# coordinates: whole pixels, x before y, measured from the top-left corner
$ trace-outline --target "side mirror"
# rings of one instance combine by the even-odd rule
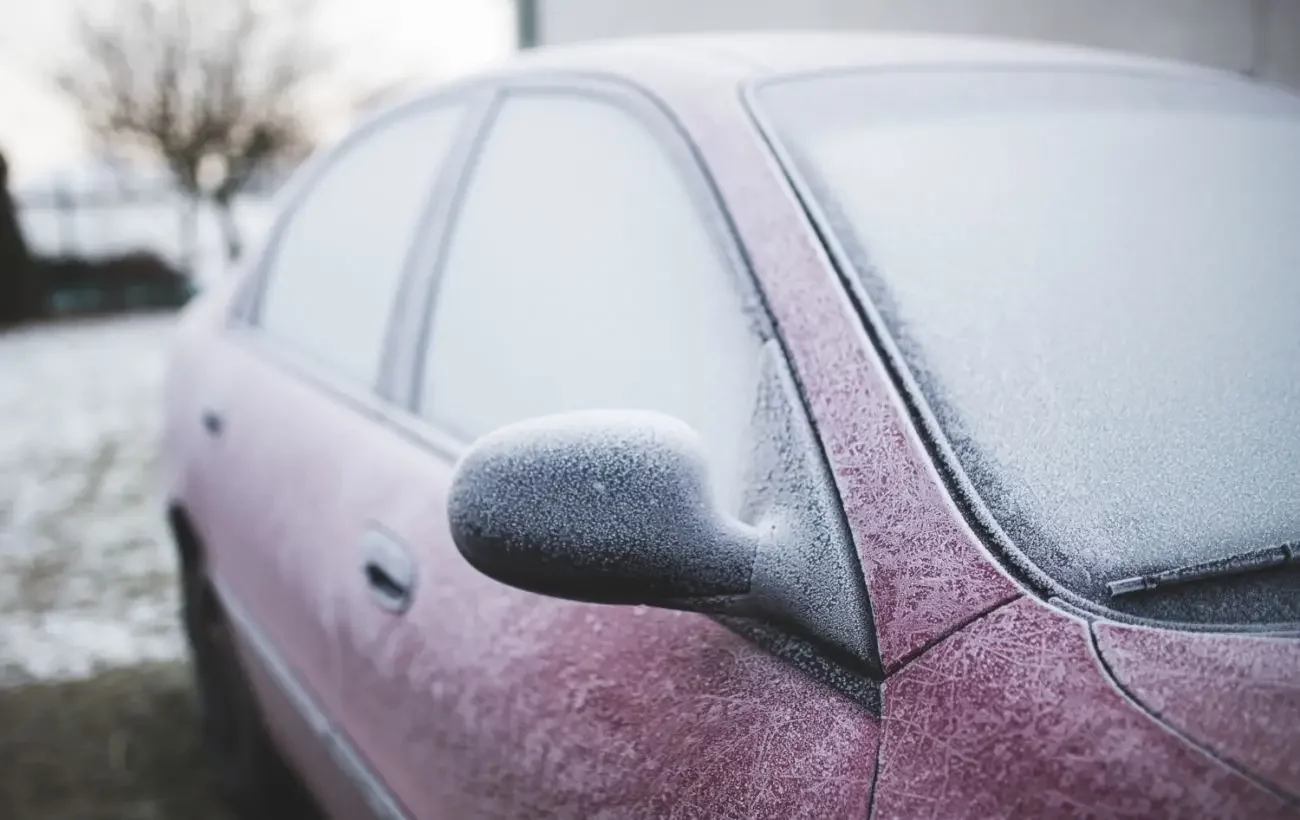
[[[484,436],[464,455],[453,477],[448,510],[454,542],[471,565],[498,581],[541,594],[595,603],[637,604],[712,613],[721,621],[803,665],[824,650],[844,667],[880,674],[872,615],[855,546],[844,519],[837,490],[778,344],[765,344],[753,418],[753,445],[739,517],[726,514],[715,500],[698,436],[683,422],[658,413],[622,411],[588,411],[524,421]],[[820,648],[815,652],[801,650],[801,640]]]
[[[760,538],[757,530],[722,513],[715,501],[696,433],[684,423],[656,412],[588,411],[529,420],[503,428],[480,439],[458,464],[450,492],[449,516],[454,543],[472,566],[498,581],[536,593],[596,603],[641,604],[698,611],[725,612],[735,608],[749,592]]]

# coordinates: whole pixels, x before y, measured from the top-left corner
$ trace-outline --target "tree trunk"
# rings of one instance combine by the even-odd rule
[[[225,246],[225,261],[228,267],[239,261],[243,249],[242,240],[233,212],[233,203],[228,199],[218,199],[216,203]]]
[[[196,268],[198,252],[198,224],[200,200],[194,196],[187,196],[181,216],[181,267],[184,273],[192,280],[197,279],[198,275]]]

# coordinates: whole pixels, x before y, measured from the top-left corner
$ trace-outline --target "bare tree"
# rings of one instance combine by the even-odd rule
[[[325,58],[308,33],[315,0],[116,0],[105,15],[92,15],[83,7],[76,19],[79,58],[56,73],[57,84],[73,98],[91,132],[102,145],[120,152],[142,154],[165,164],[191,204],[186,253],[193,253],[197,207],[204,198],[215,205],[220,216],[228,260],[239,256],[243,245],[232,211],[233,201],[259,174],[306,154],[310,145],[304,99],[307,87],[324,72]]]

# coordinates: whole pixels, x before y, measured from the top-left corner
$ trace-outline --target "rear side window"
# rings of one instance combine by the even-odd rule
[[[386,332],[408,252],[441,166],[456,135],[463,111],[460,107],[442,107],[401,115],[353,139],[331,162],[288,218],[272,254],[258,322],[269,336],[349,380],[370,386],[377,381]]]
[[[533,94],[512,97],[504,104],[481,152],[451,238],[435,304],[422,393],[422,413],[433,424],[467,441],[512,421],[580,409],[637,409],[663,411],[688,423],[702,436],[723,502],[737,507],[749,441],[748,432],[756,394],[760,340],[745,309],[739,279],[673,155],[637,117],[612,104],[585,97]]]

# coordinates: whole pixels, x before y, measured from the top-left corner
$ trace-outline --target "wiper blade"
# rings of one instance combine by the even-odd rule
[[[1112,598],[1143,591],[1210,579],[1269,570],[1293,564],[1300,564],[1300,544],[1285,544],[1200,563],[1193,564],[1152,574],[1136,576],[1113,581],[1107,584]]]

